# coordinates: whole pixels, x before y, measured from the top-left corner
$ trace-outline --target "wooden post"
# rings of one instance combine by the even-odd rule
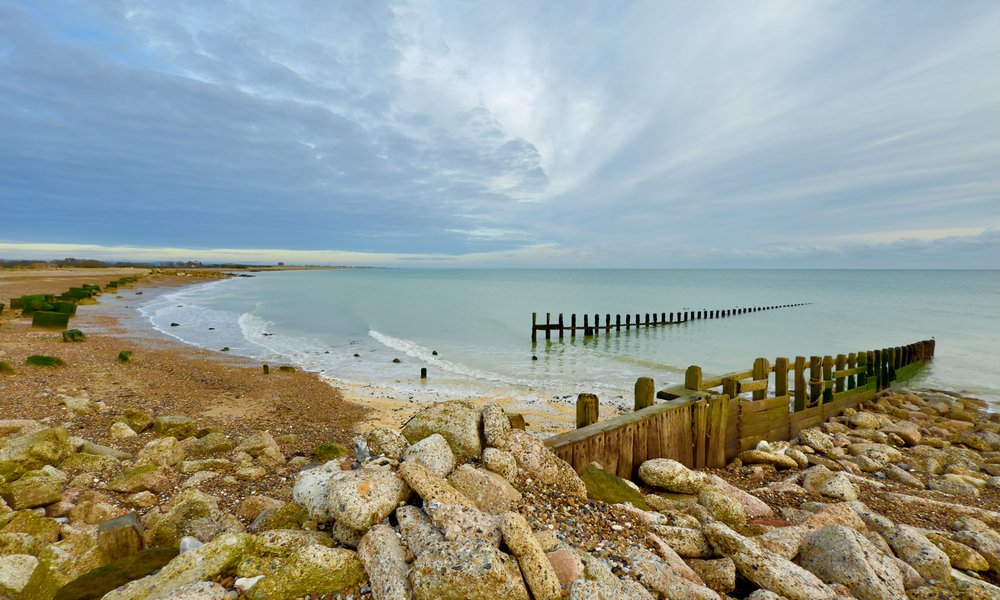
[[[853,352],[848,354],[847,359],[847,369],[852,370],[856,369],[857,365],[857,354]],[[855,389],[857,386],[856,380],[857,381],[855,374],[850,374],[847,379],[847,390]]]
[[[654,312],[653,314],[652,312],[652,322],[653,326],[656,326],[657,324],[657,319],[658,315]]]
[[[574,312],[571,316],[571,338],[575,338],[576,336],[577,322],[576,315]]]
[[[545,338],[547,340],[551,339],[551,313],[546,313]]]
[[[669,322],[672,323],[674,322],[674,314],[675,313],[671,312],[669,314]]]
[[[754,363],[752,372],[752,376],[755,381],[766,380],[768,379],[769,371],[769,361],[765,358],[757,358]],[[754,390],[752,393],[752,400],[761,400],[767,397],[767,388],[760,390]]]
[[[807,397],[806,392],[806,382],[805,375],[806,359],[802,356],[797,356],[795,360],[795,377],[794,400],[794,410],[797,412],[805,409]]]
[[[661,312],[660,316],[660,320],[663,324],[667,323],[666,317],[666,313],[665,312]]]
[[[647,377],[641,377],[636,380],[634,387],[634,410],[638,411],[642,409],[653,405],[655,400],[654,379]]]
[[[639,313],[636,313],[635,318],[635,324],[637,329],[639,328],[641,324],[641,320],[640,315]]]
[[[728,424],[728,420],[730,404],[730,397],[726,395],[711,397],[709,401],[708,436],[708,450],[706,458],[706,466],[712,468],[723,468],[726,463],[726,450],[727,442],[726,431]]]
[[[631,316],[630,314],[626,314],[626,330],[630,329],[631,327]]]
[[[621,316],[620,314],[616,314],[616,332],[620,332],[621,326]]]
[[[835,365],[838,372],[847,369],[847,356],[843,354],[837,354]],[[838,393],[842,392],[846,390],[846,378],[842,376],[836,378],[836,384],[835,391]]]
[[[823,378],[824,382],[823,387],[823,393],[824,403],[832,402],[833,398],[834,389],[833,386],[833,373],[834,361],[833,357],[826,355],[823,359]]]
[[[533,311],[532,316],[532,325],[531,338],[532,342],[537,342],[537,313]]]
[[[559,339],[563,341],[564,335],[564,320],[563,313],[559,313],[558,317]]]
[[[262,367],[263,374],[267,375],[268,373],[269,375],[269,365],[267,364],[263,364]]]
[[[810,356],[810,406],[816,405],[821,399],[823,389],[822,366],[822,357],[818,356]]]
[[[584,336],[589,336],[592,334],[589,325],[589,316],[586,312],[583,316],[584,320],[583,322]]]
[[[726,377],[722,379],[722,392],[730,398],[738,398],[739,380],[732,377]]]
[[[776,357],[774,368],[775,378],[774,384],[775,390],[775,397],[787,396],[788,392],[788,359],[785,357]]]
[[[862,351],[857,353],[857,362],[858,372],[856,382],[856,387],[864,387],[867,383],[867,351]]]
[[[576,409],[577,425],[578,429],[592,424],[598,422],[599,418],[599,401],[597,395],[586,393],[580,393],[578,397]]]
[[[646,313],[645,316],[645,326],[647,329],[650,325],[650,317],[649,313]]]
[[[700,391],[702,384],[702,370],[700,366],[692,365],[686,370],[685,379],[685,388],[691,390]]]
[[[609,334],[611,330],[611,318],[610,314],[606,314],[605,317],[605,324],[606,330]]]
[[[426,367],[422,367],[420,371],[420,379],[427,379],[427,369]]]
[[[594,313],[594,334],[595,336],[599,335],[600,323],[600,318],[598,313]]]
[[[884,386],[884,379],[883,368],[882,351],[877,349],[878,350],[874,350],[874,357],[873,366],[876,385],[876,390],[882,390]]]

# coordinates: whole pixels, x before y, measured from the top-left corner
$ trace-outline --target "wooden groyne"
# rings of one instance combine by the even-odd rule
[[[548,438],[544,443],[579,471],[595,460],[608,471],[624,478],[633,478],[644,461],[654,458],[672,458],[692,468],[721,467],[744,450],[752,449],[760,440],[775,441],[795,439],[801,430],[818,425],[865,400],[869,400],[892,382],[910,378],[934,356],[935,340],[925,340],[910,345],[829,356],[796,357],[793,361],[781,356],[775,359],[757,358],[750,370],[719,375],[706,375],[698,365],[687,368],[684,384],[660,390],[655,396],[664,401],[648,405],[649,386],[641,378],[636,387],[636,411],[613,419],[586,425],[575,430]],[[596,407],[584,414],[597,414]]]
[[[552,313],[545,313],[545,323],[540,323],[537,312],[532,312],[532,322],[531,337],[532,343],[537,341],[538,332],[544,332],[545,339],[551,339],[553,331],[557,333],[559,339],[563,339],[567,331],[571,338],[576,338],[577,332],[586,337],[599,335],[601,331],[608,333],[615,331],[679,324],[695,320],[723,318],[776,309],[804,306],[812,303],[789,304],[722,309],[710,309],[652,313],[630,313],[614,315],[614,323],[610,313],[604,313],[604,324],[601,325],[601,313],[583,314],[579,321],[576,313],[571,314],[567,326],[563,313],[559,313],[553,322]]]

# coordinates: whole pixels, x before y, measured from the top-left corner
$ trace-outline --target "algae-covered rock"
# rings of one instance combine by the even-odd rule
[[[0,485],[0,495],[12,509],[17,510],[45,506],[57,502],[61,499],[63,491],[63,485],[67,478],[65,474],[48,465],[44,469],[29,471],[13,482]]]
[[[321,463],[346,456],[349,452],[347,448],[342,445],[335,442],[328,442],[318,445],[313,455],[313,456],[316,461]]]
[[[52,427],[17,436],[8,440],[0,449],[0,476],[8,481],[12,481],[21,476],[24,472],[38,469],[46,465],[56,465],[73,451],[68,441],[69,437],[67,431],[61,427]]]
[[[52,519],[41,516],[29,510],[21,510],[3,518],[7,521],[0,528],[0,533],[22,533],[30,535],[39,543],[44,545],[54,543],[59,539],[60,529],[59,523]]]
[[[175,465],[184,460],[185,454],[185,450],[175,437],[162,437],[150,441],[140,450],[136,457],[136,465],[148,465],[171,466]]]
[[[238,533],[243,531],[243,527],[237,518],[223,511],[218,508],[218,499],[195,489],[188,489],[174,497],[172,508],[156,522],[146,533],[147,545],[154,546],[175,547],[179,545],[181,538],[187,536],[206,542],[223,533]]]
[[[7,598],[17,598],[26,587],[39,564],[39,560],[34,556],[22,554],[0,556],[0,597]]]
[[[176,478],[175,474],[169,469],[155,465],[142,465],[128,469],[107,484],[107,488],[114,491],[132,493],[147,490],[157,493],[163,492],[171,488],[175,484]]]
[[[325,594],[334,593],[360,584],[365,578],[365,574],[356,552],[340,548],[332,548],[314,544],[295,549],[275,572],[267,575],[252,589],[255,595],[262,598],[286,599],[290,600],[309,594]]]
[[[254,434],[245,440],[234,449],[235,453],[245,452],[254,458],[262,465],[269,467],[275,467],[284,464],[285,458],[277,442],[269,432],[265,431],[261,431]]]
[[[193,442],[187,449],[187,453],[193,457],[205,457],[213,455],[227,453],[233,450],[235,446],[233,442],[224,434],[217,432],[210,432]]]
[[[122,415],[114,418],[112,422],[120,422],[124,423],[137,433],[141,433],[150,428],[153,424],[153,420],[152,416],[145,412],[134,408],[128,408],[123,411]]]
[[[459,463],[471,459],[478,459],[482,454],[483,442],[481,433],[482,417],[479,409],[469,402],[453,401],[436,404],[418,413],[408,421],[400,433],[412,444],[436,433],[444,437]]]
[[[156,574],[137,580],[116,589],[104,596],[103,600],[144,600],[164,597],[187,584],[208,580],[223,573],[231,572],[246,554],[252,543],[252,536],[245,534],[224,534],[205,544],[181,554],[169,562]]]
[[[609,504],[622,503],[628,503],[642,510],[650,510],[641,493],[622,479],[608,472],[597,465],[593,464],[588,466],[579,474],[587,489],[587,494],[589,498],[602,501]]]
[[[186,416],[160,416],[153,419],[152,428],[154,434],[159,437],[174,437],[179,440],[196,435],[197,427],[193,420]]]

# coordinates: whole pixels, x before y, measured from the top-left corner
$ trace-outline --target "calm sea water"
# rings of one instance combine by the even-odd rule
[[[360,270],[270,272],[185,288],[156,298],[140,309],[158,330],[194,345],[217,350],[228,345],[232,352],[277,364],[291,364],[346,383],[376,384],[407,393],[431,391],[449,396],[502,394],[540,401],[590,390],[606,398],[630,398],[632,386],[639,375],[653,377],[659,387],[681,382],[687,365],[697,364],[710,374],[749,369],[755,357],[830,355],[900,345],[935,337],[937,357],[916,381],[918,385],[968,391],[1000,406],[1000,346],[1000,271],[712,270]],[[587,338],[530,342],[531,314],[569,313],[653,313],[811,302],[811,305]],[[430,370],[427,382],[418,380],[421,367]]]

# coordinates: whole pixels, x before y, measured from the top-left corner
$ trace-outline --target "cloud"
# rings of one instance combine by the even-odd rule
[[[848,252],[861,241],[905,244],[908,237],[967,239],[1000,226],[1000,120],[999,42],[1000,8],[983,1],[952,7],[769,1],[752,3],[441,3],[422,0],[278,3],[250,0],[156,2],[141,0],[22,2],[0,0],[0,204],[0,238],[131,247],[337,249],[383,256],[475,256],[611,266],[697,264],[825,264],[823,252]],[[919,252],[941,252],[932,262],[945,265],[956,249],[934,239]]]

